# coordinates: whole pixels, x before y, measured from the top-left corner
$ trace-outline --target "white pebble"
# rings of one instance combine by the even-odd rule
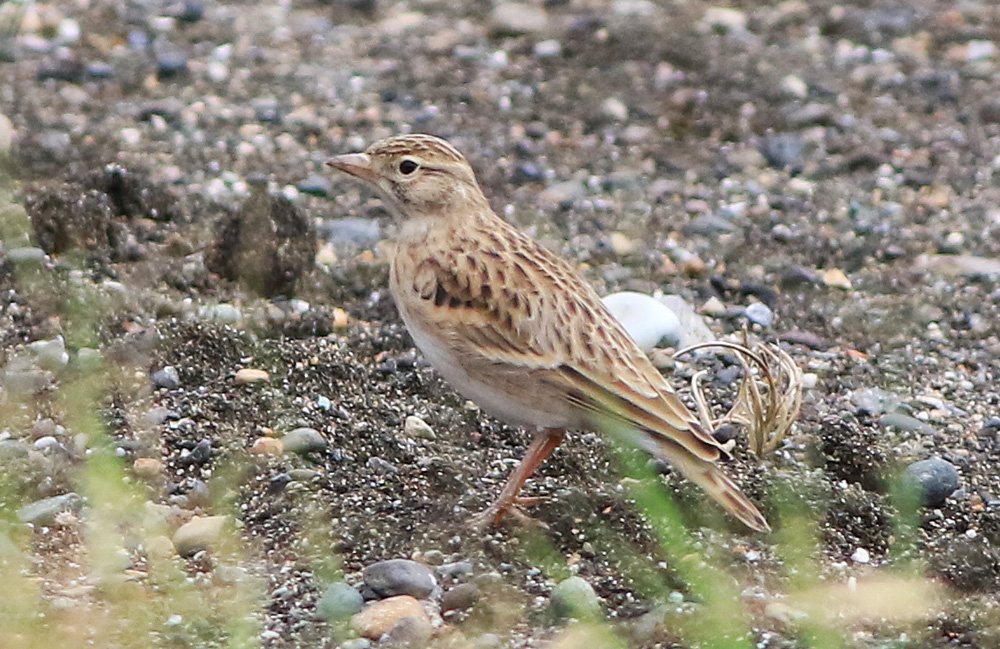
[[[871,558],[868,550],[862,547],[858,547],[851,556],[851,560],[855,563],[864,564],[868,564]]]
[[[665,340],[669,345],[676,346],[679,342],[681,323],[675,312],[658,300],[648,295],[632,292],[619,292],[605,297],[602,302],[622,325],[643,351],[648,352],[657,347],[660,342]]]

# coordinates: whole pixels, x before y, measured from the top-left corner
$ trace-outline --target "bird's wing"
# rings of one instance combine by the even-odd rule
[[[668,438],[695,456],[711,462],[722,454],[720,444],[700,427],[696,419],[604,305],[592,287],[567,263],[514,229],[497,232],[490,230],[463,236],[456,233],[413,256],[412,289],[419,298],[416,308],[425,326],[433,327],[458,356],[477,366],[505,366],[544,371],[544,381],[563,387],[567,399],[593,422],[632,426]]]

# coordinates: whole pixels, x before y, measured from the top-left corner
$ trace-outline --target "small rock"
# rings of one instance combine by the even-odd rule
[[[151,375],[151,379],[155,387],[171,390],[179,388],[181,384],[179,374],[175,366],[166,366]]]
[[[908,466],[904,472],[903,477],[904,481],[914,486],[920,490],[921,502],[926,507],[937,507],[943,504],[948,497],[959,488],[959,476],[956,466],[940,458],[931,458],[926,460],[916,462]]]
[[[198,442],[195,447],[185,454],[182,454],[180,458],[181,463],[199,466],[208,462],[212,454],[212,450],[211,441],[204,439]]]
[[[388,632],[403,618],[412,617],[423,620],[429,624],[426,613],[416,598],[408,595],[401,595],[370,603],[360,612],[354,615],[351,619],[350,625],[359,635],[373,640],[378,639]]]
[[[878,388],[864,388],[852,392],[850,396],[850,401],[858,410],[875,415],[898,410],[902,405],[902,400],[896,395]]]
[[[156,458],[137,458],[133,464],[133,471],[138,477],[149,480],[162,475],[165,471],[165,467],[162,461]]]
[[[367,461],[365,465],[380,475],[391,475],[398,472],[398,467],[390,462],[378,456],[372,456]]]
[[[249,384],[261,382],[269,380],[270,377],[268,372],[260,369],[244,368],[237,371],[234,378],[236,384]]]
[[[206,517],[195,517],[177,529],[173,536],[173,543],[178,555],[188,557],[200,551],[210,549],[218,543],[228,522],[228,516],[210,516]]]
[[[364,583],[382,598],[400,595],[411,595],[417,598],[426,598],[437,588],[437,582],[431,569],[424,565],[411,560],[403,559],[391,559],[377,562],[365,568],[363,574]]]
[[[188,70],[188,58],[186,54],[178,50],[169,50],[160,53],[156,58],[157,72],[157,78],[161,80],[173,79],[187,72]]]
[[[339,645],[337,649],[370,649],[371,645],[371,641],[366,638],[354,638]]]
[[[602,299],[603,304],[622,325],[643,351],[647,353],[665,341],[667,345],[676,347],[679,343],[681,334],[681,322],[673,310],[662,302],[648,295],[632,292],[620,292],[609,295]]]
[[[851,290],[853,287],[851,282],[844,272],[842,270],[834,268],[835,269],[828,269],[822,273],[822,280],[825,285],[833,288],[837,288],[845,290]]]
[[[562,52],[562,49],[560,41],[553,39],[548,39],[536,43],[533,47],[533,53],[536,58],[552,58],[560,56]]]
[[[0,112],[0,158],[9,154],[13,143],[14,131],[13,125],[9,118]]]
[[[773,323],[774,319],[774,315],[770,308],[762,302],[751,303],[744,311],[744,314],[750,321],[763,327],[770,327]]]
[[[776,134],[770,134],[765,137],[761,145],[761,152],[771,166],[777,169],[798,172],[804,167],[805,160],[804,156],[805,146],[802,136],[797,133],[780,133]]]
[[[432,440],[437,439],[433,430],[424,420],[419,417],[411,415],[405,419],[404,428],[404,434],[409,437]]]
[[[613,97],[609,97],[602,102],[601,107],[601,112],[603,116],[611,120],[619,122],[625,122],[628,118],[629,114],[629,110],[625,103],[618,99]]]
[[[703,318],[686,302],[681,297],[674,295],[664,295],[660,299],[677,317],[680,322],[679,340],[677,346],[682,348],[696,344],[715,341],[716,337]]]
[[[300,192],[315,196],[324,197],[328,195],[332,188],[331,182],[325,177],[318,175],[312,175],[297,184],[297,186]]]
[[[573,576],[561,582],[553,589],[550,602],[550,609],[554,616],[559,619],[571,617],[576,618],[586,618],[598,616],[601,611],[600,600],[593,588],[587,581],[578,576]]]
[[[69,511],[77,512],[82,508],[83,500],[79,495],[73,492],[36,501],[22,507],[17,512],[17,517],[21,522],[41,526],[53,525],[58,514]]]
[[[300,454],[306,454],[316,452],[320,452],[326,449],[328,445],[328,441],[315,429],[307,427],[301,427],[288,432],[281,440],[285,451]]]
[[[479,588],[475,584],[469,583],[464,583],[456,586],[445,592],[441,599],[441,607],[442,611],[456,610],[464,610],[473,606],[478,600],[481,593]]]
[[[994,278],[1000,276],[1000,259],[981,257],[970,255],[938,255],[922,255],[916,259],[914,265],[918,268],[947,276],[977,277]]]
[[[858,547],[851,556],[851,560],[855,563],[866,564],[870,562],[871,558],[870,554],[868,550],[862,547]]]
[[[879,420],[882,425],[887,427],[909,432],[917,432],[924,435],[932,435],[936,432],[931,425],[914,417],[900,413],[885,413]]]
[[[514,2],[502,2],[494,7],[491,17],[494,31],[503,34],[511,34],[515,35],[529,33],[535,33],[545,30],[548,25],[548,16],[544,9],[533,4]]]
[[[284,452],[284,445],[282,440],[270,437],[261,437],[256,439],[250,449],[249,454],[267,456],[281,456]]]
[[[57,336],[49,340],[42,340],[33,342],[28,345],[28,349],[35,355],[35,359],[39,367],[48,370],[56,370],[66,365],[69,360],[69,356],[66,350],[64,337]]]
[[[360,592],[345,582],[337,582],[328,587],[317,603],[316,610],[318,616],[327,621],[343,620],[360,612],[363,608],[364,600]]]
[[[583,184],[577,181],[570,180],[553,184],[541,192],[538,196],[539,201],[544,205],[555,206],[566,208],[570,207],[576,201],[586,196],[586,190]]]
[[[738,9],[729,7],[719,6],[714,7],[709,7],[706,11],[703,18],[703,22],[716,30],[728,32],[745,31],[748,19],[746,13]]]
[[[41,248],[31,247],[22,247],[20,248],[12,248],[6,251],[6,255],[7,259],[17,265],[30,266],[40,266],[44,264],[47,258],[46,253]]]
[[[785,93],[795,98],[802,99],[808,97],[808,86],[804,80],[797,76],[793,75],[787,75],[781,81],[781,90]]]

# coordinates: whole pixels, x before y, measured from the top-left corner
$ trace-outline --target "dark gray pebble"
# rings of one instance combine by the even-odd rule
[[[424,565],[411,560],[403,559],[391,559],[375,563],[364,569],[363,576],[364,583],[380,597],[385,598],[400,595],[411,595],[419,599],[428,597],[437,587],[437,583],[431,569]]]
[[[938,507],[959,488],[959,475],[956,467],[942,458],[931,458],[910,464],[904,472],[904,481],[920,490],[921,503],[927,507]]]

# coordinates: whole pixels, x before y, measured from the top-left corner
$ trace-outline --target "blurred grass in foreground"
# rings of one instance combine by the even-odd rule
[[[0,473],[0,648],[13,649],[108,647],[258,647],[268,604],[262,580],[254,576],[249,554],[237,531],[230,530],[211,552],[186,560],[175,555],[161,520],[151,517],[147,490],[132,479],[103,427],[100,411],[112,395],[142,395],[146,368],[109,367],[102,362],[81,363],[79,357],[57,373],[57,387],[40,397],[1,393],[0,431],[22,432],[40,417],[50,417],[66,426],[68,437],[85,439],[87,450],[68,477],[69,487],[86,497],[82,511],[59,514],[54,524],[30,529],[18,520],[18,509],[39,495],[14,477],[11,465]],[[835,583],[823,577],[818,521],[826,514],[811,510],[790,486],[774,483],[771,499],[777,511],[773,542],[778,570],[766,587],[785,615],[764,614],[741,594],[746,585],[686,528],[680,510],[647,467],[627,452],[620,454],[630,496],[644,514],[669,566],[686,588],[683,606],[664,607],[662,623],[675,646],[709,649],[756,649],[775,633],[758,627],[762,621],[783,638],[777,646],[836,649],[860,646],[854,632],[879,626],[880,647],[909,647],[905,632],[947,605],[939,588],[923,577],[924,568],[916,558],[916,503],[898,487],[893,494],[901,513],[891,554],[892,570],[875,570],[870,579]],[[58,314],[70,350],[98,346],[98,329],[111,308],[95,291],[43,266],[17,269],[12,280],[23,300],[38,305],[41,312]],[[594,530],[592,536],[617,557],[617,564],[643,596],[654,602],[670,602],[673,589],[656,573],[655,562],[609,530]],[[607,649],[637,645],[618,624],[591,616],[557,633],[552,649]],[[14,199],[14,185],[6,178],[0,178],[0,232],[5,248],[30,245],[30,223]],[[532,534],[523,545],[524,556],[555,582],[569,574],[566,559],[543,534]],[[208,508],[219,514],[235,514],[242,472],[236,465],[216,470],[211,492],[221,496]],[[318,514],[303,522],[303,532],[317,549],[332,547],[330,524]],[[511,599],[506,614],[492,617],[493,628],[501,634],[529,621],[530,613]],[[318,581],[331,582],[340,576],[337,558],[319,551],[312,560]],[[470,614],[469,636],[480,629]]]

